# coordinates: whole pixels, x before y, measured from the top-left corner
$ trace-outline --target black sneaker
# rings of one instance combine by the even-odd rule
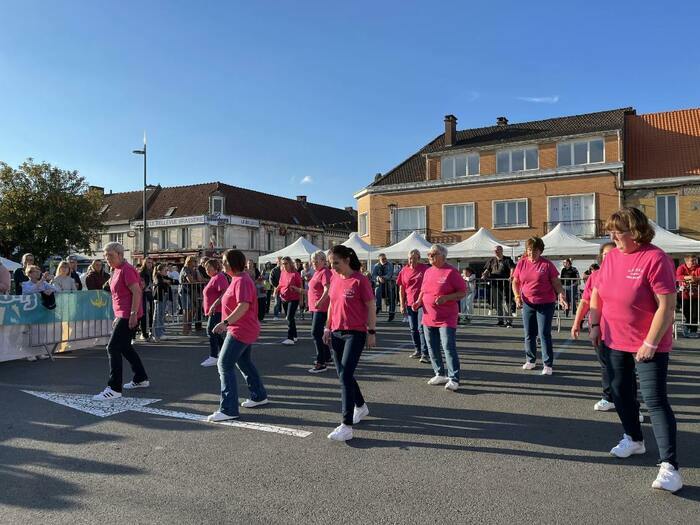
[[[431,362],[428,356],[422,356],[419,361],[419,362],[427,364],[430,364]]]
[[[421,357],[421,353],[418,351],[416,351],[409,356],[409,357],[413,359],[418,359]]]
[[[389,315],[387,321],[390,322],[394,320],[395,316],[396,315],[392,313],[390,314]]]
[[[502,321],[498,321],[496,326],[504,326],[504,323]]]
[[[323,372],[327,370],[327,366],[324,364],[315,363],[313,368],[309,369],[308,372],[311,373],[319,373]]]

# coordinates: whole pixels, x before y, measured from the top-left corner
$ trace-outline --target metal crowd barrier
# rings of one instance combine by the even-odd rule
[[[680,279],[677,284],[678,295],[677,302],[676,318],[674,325],[674,336],[678,338],[678,329],[680,328],[684,337],[695,338],[700,331],[700,326],[699,321],[700,315],[700,283],[687,283]]]

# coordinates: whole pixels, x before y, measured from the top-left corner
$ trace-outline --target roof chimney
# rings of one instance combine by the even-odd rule
[[[444,140],[445,146],[449,147],[454,145],[456,141],[456,132],[457,118],[453,115],[450,114],[445,116],[444,120],[445,128]]]
[[[508,120],[506,117],[502,116],[501,116],[497,118],[497,126],[502,127],[503,127],[508,125]]]
[[[307,196],[303,195],[298,195],[296,198],[297,201],[301,203],[307,203]]]
[[[382,178],[382,174],[380,173],[376,173],[374,179],[375,182]]]

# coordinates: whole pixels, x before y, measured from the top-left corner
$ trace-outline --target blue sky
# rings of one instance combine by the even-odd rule
[[[28,157],[78,171],[92,183],[118,192],[142,187],[141,158],[131,154],[147,130],[149,150],[149,184],[182,185],[216,180],[290,197],[305,193],[311,201],[338,206],[355,205],[352,194],[370,182],[376,172],[386,172],[442,131],[444,114],[456,114],[459,129],[491,125],[500,114],[514,122],[633,106],[641,113],[700,106],[700,46],[696,40],[700,9],[697,2],[657,3],[621,2],[499,2],[355,1],[349,2],[257,1],[0,1],[3,25],[0,35],[0,159],[15,166]]]

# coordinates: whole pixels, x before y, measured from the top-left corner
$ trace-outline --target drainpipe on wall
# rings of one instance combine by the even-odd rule
[[[622,170],[617,173],[618,198],[618,208],[622,208],[623,204],[622,187],[623,183]],[[618,162],[622,162],[621,139],[620,131],[619,128],[616,132],[617,137],[618,155]],[[624,171],[624,164],[623,169]]]

